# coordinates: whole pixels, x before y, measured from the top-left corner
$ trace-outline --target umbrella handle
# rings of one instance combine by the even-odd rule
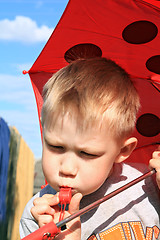
[[[38,229],[32,233],[20,240],[37,240],[50,239],[54,239],[54,238],[60,231],[54,222],[51,222]]]

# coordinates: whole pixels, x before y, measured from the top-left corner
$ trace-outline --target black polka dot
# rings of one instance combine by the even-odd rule
[[[146,61],[146,66],[148,70],[157,74],[160,74],[160,55],[156,55],[151,57]]]
[[[158,135],[160,132],[160,121],[159,117],[156,116],[156,115],[149,113],[148,113],[141,115],[138,119],[136,124],[136,128],[139,133],[144,136],[148,137],[152,137]]]
[[[89,58],[100,57],[102,56],[102,52],[100,48],[96,45],[89,43],[81,43],[83,44],[79,44],[72,47],[68,50],[65,52],[64,56],[65,60],[69,63],[75,60],[80,59],[85,59]]]
[[[158,30],[157,26],[153,23],[149,21],[141,20],[143,21],[136,21],[130,24],[123,30],[122,35],[123,39],[127,42],[133,44],[142,44],[147,43],[151,41],[157,36]]]

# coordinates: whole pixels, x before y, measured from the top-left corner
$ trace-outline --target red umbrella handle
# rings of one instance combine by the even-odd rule
[[[54,239],[54,238],[60,231],[59,229],[54,222],[51,222],[42,227],[38,229],[32,233],[22,239],[23,240],[37,240],[50,239]]]

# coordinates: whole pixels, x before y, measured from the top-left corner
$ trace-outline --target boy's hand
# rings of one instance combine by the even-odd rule
[[[66,230],[63,231],[54,239],[59,240],[63,240],[61,239],[70,240],[81,240],[81,226],[80,217],[77,218],[67,223],[66,226],[67,227]],[[79,209],[80,200],[82,199],[82,194],[80,193],[78,193],[73,196],[69,205],[69,209],[67,213],[66,211],[64,217],[65,218],[70,215],[78,211]]]
[[[58,205],[59,201],[58,194],[54,195],[50,194],[46,194],[41,197],[37,198],[33,201],[33,205],[34,205],[31,209],[31,213],[37,222],[39,226],[40,227],[41,227],[50,222],[54,221],[54,215],[56,211],[56,208],[58,208],[57,203]],[[54,205],[54,209],[53,207]]]
[[[156,151],[153,152],[152,157],[152,158],[149,163],[150,168],[155,168],[156,172],[156,178],[159,189],[160,189],[160,146],[159,146]]]
[[[33,203],[34,205],[31,210],[31,212],[33,216],[37,222],[39,226],[40,227],[41,227],[50,222],[54,221],[55,223],[59,222],[60,210],[59,205],[58,207],[59,199],[59,193],[55,195],[50,194],[46,194],[39,198],[36,198]],[[80,240],[81,238],[81,227],[80,218],[77,218],[67,223],[67,229],[61,232],[55,239],[59,240],[63,239],[68,240]],[[81,198],[82,198],[82,194],[78,193],[73,196],[69,205],[69,210],[65,211],[64,218],[78,211]]]

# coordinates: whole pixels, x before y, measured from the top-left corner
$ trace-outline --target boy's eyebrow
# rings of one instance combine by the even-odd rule
[[[62,142],[57,139],[53,139],[55,140],[45,137],[47,136],[44,136],[44,139],[46,143],[53,145],[64,145]]]
[[[93,147],[88,146],[84,146],[84,144],[76,147],[75,146],[75,150],[78,152],[84,152],[93,154],[98,155],[102,155],[104,152],[104,150],[100,149],[96,149]],[[44,135],[44,140],[47,144],[55,146],[63,146],[67,148],[67,145],[64,143],[59,139],[50,139],[48,136]]]
[[[54,140],[48,139],[45,137],[44,136],[44,140],[47,144],[55,146],[60,146],[65,145],[63,143],[57,140]]]

